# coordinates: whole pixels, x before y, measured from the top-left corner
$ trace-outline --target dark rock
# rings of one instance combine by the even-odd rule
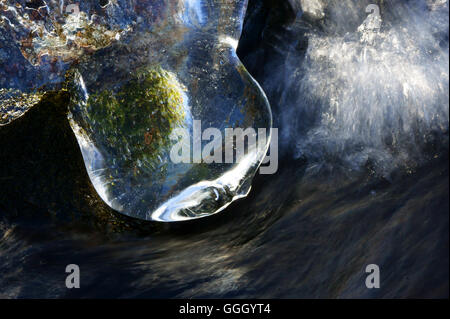
[[[42,101],[28,111],[25,115],[6,126],[0,127],[0,142],[2,149],[0,156],[1,167],[0,172],[0,208],[1,214],[12,219],[29,220],[37,227],[42,223],[54,223],[86,226],[107,231],[122,231],[131,229],[135,230],[140,222],[122,216],[113,211],[99,198],[88,177],[77,141],[70,127],[67,117],[67,105],[69,98],[68,93],[63,91],[59,93],[49,93],[45,95]],[[152,228],[144,223],[147,230]]]

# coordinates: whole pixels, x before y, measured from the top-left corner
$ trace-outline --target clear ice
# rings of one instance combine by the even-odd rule
[[[248,195],[252,179],[265,156],[270,142],[271,111],[265,94],[238,59],[236,49],[247,4],[245,0],[160,0],[139,1],[135,0],[83,1],[78,4],[61,1],[37,1],[31,1],[32,7],[24,1],[0,1],[0,37],[8,37],[9,49],[17,58],[26,61],[26,67],[13,74],[1,71],[0,88],[35,94],[51,89],[64,89],[72,93],[68,117],[79,144],[89,176],[98,194],[111,208],[134,218],[169,222],[199,218],[219,212],[235,200]],[[189,140],[202,146],[210,142],[192,134],[195,121],[201,121],[203,129],[214,127],[224,133],[226,128],[267,128],[262,145],[249,146],[247,154],[237,163],[207,163],[201,160],[175,164],[169,157],[175,142],[173,135],[178,128],[189,132]]]

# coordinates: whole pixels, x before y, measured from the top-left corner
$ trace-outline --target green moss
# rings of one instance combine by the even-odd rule
[[[169,136],[174,127],[183,125],[185,118],[185,113],[183,105],[183,88],[173,74],[158,66],[139,70],[133,78],[115,92],[104,90],[90,96],[88,102],[87,119],[96,137],[112,156],[113,159],[120,159],[120,166],[132,169],[135,175],[143,171],[153,171],[159,164],[158,155],[171,144]]]

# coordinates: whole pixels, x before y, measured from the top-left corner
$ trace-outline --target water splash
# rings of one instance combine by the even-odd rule
[[[307,27],[308,48],[304,56],[292,54],[285,65],[288,74],[282,102],[286,111],[282,116],[283,136],[296,146],[296,154],[308,159],[313,170],[330,169],[342,166],[347,169],[356,170],[369,164],[386,177],[394,167],[416,164],[422,157],[424,143],[437,140],[438,144],[448,145],[449,94],[448,17],[448,3],[442,1],[431,4],[420,0],[401,4],[394,1],[384,1],[380,13],[371,11],[378,6],[367,7],[372,13],[364,19],[368,2],[345,1],[338,4],[328,4],[323,13],[325,18]],[[293,28],[299,37],[305,37],[305,26],[301,19],[299,29]]]

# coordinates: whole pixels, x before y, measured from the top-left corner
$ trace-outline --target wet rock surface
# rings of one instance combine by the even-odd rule
[[[45,95],[42,100],[25,115],[7,126],[2,127],[0,131],[0,138],[3,149],[0,156],[1,166],[1,208],[3,215],[14,220],[27,220],[31,226],[39,228],[40,223],[79,224],[91,228],[104,229],[115,228],[120,219],[114,211],[108,208],[98,196],[92,186],[86,173],[78,145],[66,117],[69,97],[66,92],[50,92]]]

